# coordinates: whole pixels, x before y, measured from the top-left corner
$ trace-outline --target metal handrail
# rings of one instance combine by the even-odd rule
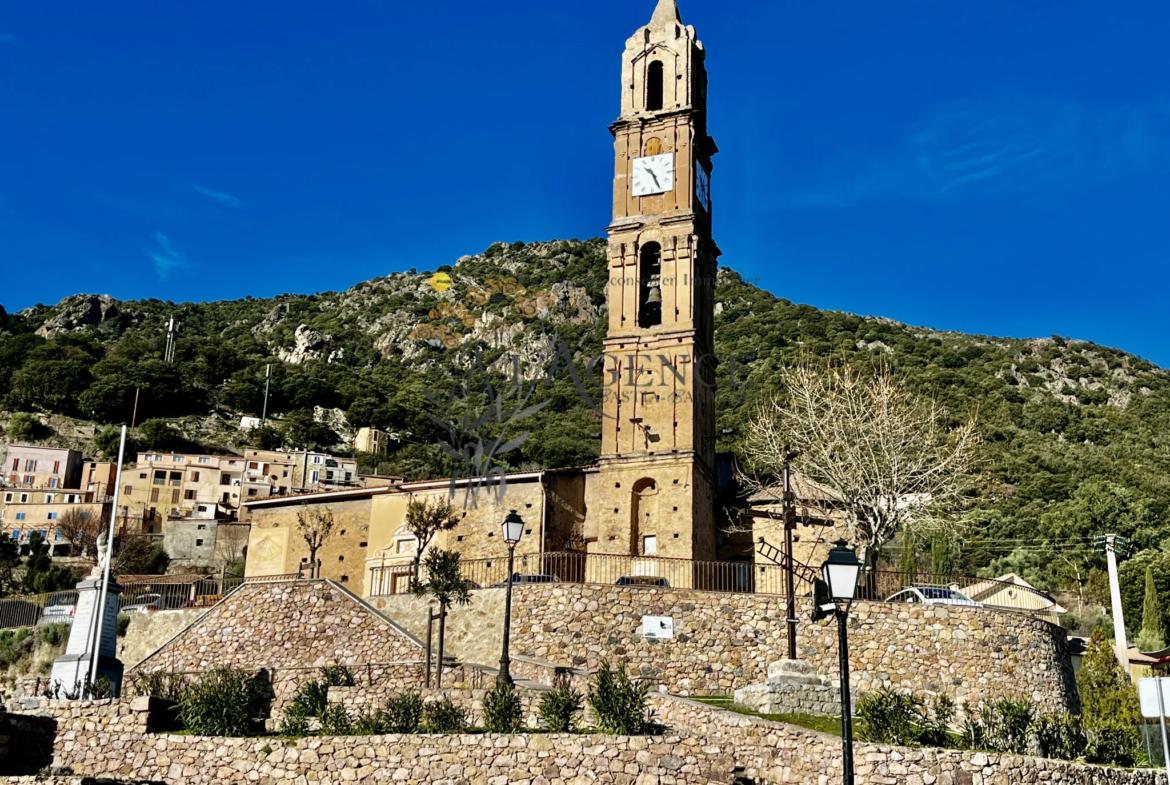
[[[559,583],[622,584],[634,589],[658,585],[702,591],[730,593],[750,593],[781,597],[787,593],[783,566],[748,562],[702,561],[653,556],[635,556],[570,552],[516,554],[515,573],[521,576],[516,583]],[[959,591],[975,589],[974,601],[987,608],[1027,613],[1056,622],[1056,603],[1050,596],[1034,588],[998,580],[956,575],[936,576],[929,573],[906,573],[895,571],[868,571],[860,580],[858,599],[882,602],[908,586],[932,586]],[[461,561],[461,573],[473,588],[485,588],[507,584],[506,556]],[[370,597],[404,592],[406,581],[400,579],[410,575],[413,565],[405,563],[371,567],[368,589]],[[810,596],[812,587],[808,580],[797,577],[793,583],[796,596]]]

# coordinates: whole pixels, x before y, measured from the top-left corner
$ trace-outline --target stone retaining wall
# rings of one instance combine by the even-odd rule
[[[331,687],[328,694],[328,703],[343,705],[352,716],[385,708],[389,699],[401,691],[382,690],[380,686],[373,689],[366,689],[359,687]],[[483,700],[490,689],[476,689],[426,689],[418,692],[425,701],[437,701],[446,698],[467,711],[470,725],[474,727],[483,727]],[[539,727],[539,698],[543,691],[517,687],[516,691],[521,703],[524,727],[534,729]]]
[[[842,781],[842,744],[838,737],[716,708],[685,699],[661,694],[650,696],[656,718],[678,733],[698,736],[742,768],[737,775],[763,783],[820,785]],[[1022,756],[930,748],[914,749],[861,743],[854,746],[855,773],[857,785],[1007,785],[1014,783],[1059,782],[1063,785],[1167,785],[1164,771],[1129,770]]]
[[[51,701],[45,707],[58,721],[53,766],[70,767],[75,776],[97,776],[194,785],[294,781],[331,785],[344,782],[373,783],[399,782],[471,785],[531,782],[552,785],[693,785],[747,778],[765,785],[823,785],[841,780],[841,740],[831,736],[713,708],[684,699],[658,694],[650,698],[658,719],[672,728],[666,736],[624,737],[598,735],[530,734],[399,735],[302,738],[215,738],[146,732],[152,717],[151,702],[144,699],[82,702]],[[929,749],[920,750],[862,744],[855,748],[857,785],[1004,785],[1008,783],[1059,782],[1063,785],[1167,785],[1163,772],[1131,771],[1016,756]]]
[[[657,680],[673,693],[695,695],[728,695],[737,688],[765,681],[768,664],[786,656],[785,599],[766,595],[699,592],[679,589],[578,584],[516,585],[511,643],[515,654],[593,670],[604,660],[628,663],[634,674]],[[932,607],[874,602],[856,602],[849,620],[851,685],[860,694],[888,684],[922,694],[946,694],[961,704],[977,704],[1005,696],[1030,698],[1044,714],[1078,706],[1064,631],[1029,615],[978,609]],[[800,598],[797,655],[813,663],[821,674],[831,676],[838,670],[836,625],[808,622],[809,600]],[[640,632],[643,615],[673,617],[675,638],[666,640],[643,639]]]

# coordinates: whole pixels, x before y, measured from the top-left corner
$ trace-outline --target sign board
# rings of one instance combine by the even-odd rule
[[[1139,679],[1138,687],[1140,706],[1143,717],[1148,718],[1159,718],[1164,710],[1170,717],[1170,678],[1161,677],[1161,678],[1148,677]],[[1159,685],[1162,689],[1161,706],[1159,706],[1158,691]]]
[[[642,616],[642,634],[644,638],[655,639],[673,639],[674,635],[673,617]]]

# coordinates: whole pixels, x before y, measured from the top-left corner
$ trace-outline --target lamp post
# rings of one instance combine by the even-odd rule
[[[504,542],[508,545],[508,560],[503,638],[503,643],[497,678],[497,685],[511,687],[514,683],[510,673],[510,659],[509,655],[510,641],[510,624],[515,546],[520,541],[525,525],[523,519],[517,514],[516,510],[512,510],[503,521],[502,526]]]
[[[828,597],[818,598],[818,611],[825,612],[831,610],[836,617],[838,623],[840,674],[840,690],[842,713],[843,764],[843,785],[854,785],[853,744],[847,634],[847,619],[849,607],[855,595],[861,565],[856,555],[844,540],[837,540],[822,567],[823,582],[827,588]],[[830,600],[822,605],[821,600]]]

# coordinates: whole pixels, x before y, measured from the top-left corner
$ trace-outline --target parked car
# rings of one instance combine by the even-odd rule
[[[560,580],[556,575],[548,574],[538,574],[522,575],[518,573],[512,575],[512,584],[560,582]],[[508,580],[492,584],[491,588],[498,588],[507,586]]]
[[[617,580],[615,585],[624,586],[640,586],[663,587],[669,587],[670,585],[667,579],[663,577],[653,576],[622,576]]]
[[[119,610],[119,613],[125,614],[136,613],[145,613],[149,611],[157,611],[164,607],[163,597],[159,594],[142,594],[129,599],[131,600]]]
[[[910,586],[890,596],[886,602],[905,602],[933,606],[959,606],[981,608],[982,604],[968,597],[957,590],[942,586]]]
[[[61,623],[72,624],[77,608],[77,592],[59,592],[50,595],[45,605],[41,617],[37,620],[38,625]]]

